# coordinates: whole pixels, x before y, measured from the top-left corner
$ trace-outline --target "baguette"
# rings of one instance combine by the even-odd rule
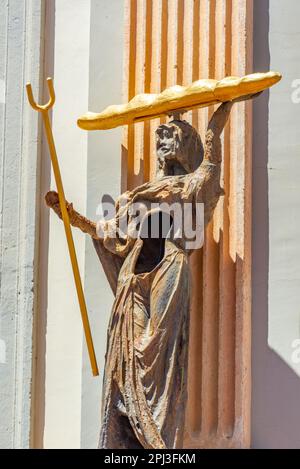
[[[281,73],[270,71],[266,73],[254,73],[240,78],[232,76],[226,77],[221,80],[207,79],[202,79],[194,82],[188,86],[175,85],[166,89],[162,92],[158,94],[138,94],[126,104],[114,105],[108,106],[105,110],[100,113],[95,113],[89,112],[80,117],[77,122],[78,126],[82,129],[87,130],[103,130],[125,125],[158,117],[162,115],[170,113],[170,111],[176,111],[192,109],[198,107],[203,107],[231,100],[251,94],[257,93],[277,83],[281,78]]]

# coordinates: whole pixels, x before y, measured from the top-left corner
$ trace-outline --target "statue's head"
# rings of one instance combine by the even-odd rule
[[[180,120],[174,120],[166,124],[161,124],[156,131],[156,149],[158,160],[157,175],[160,176],[186,174],[194,171],[201,163],[203,159],[203,147],[201,139],[198,133],[188,122]]]

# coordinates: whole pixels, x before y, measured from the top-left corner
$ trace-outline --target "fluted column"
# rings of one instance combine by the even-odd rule
[[[240,103],[233,109],[231,118],[223,137],[223,156],[222,179],[225,195],[220,200],[211,223],[207,228],[204,248],[193,255],[191,261],[193,276],[193,293],[192,297],[189,372],[189,394],[187,409],[185,447],[248,447],[250,443],[250,370],[251,238],[251,104]],[[124,102],[141,92],[158,92],[173,84],[188,84],[200,78],[222,78],[229,75],[241,76],[251,72],[252,62],[252,0],[126,0],[126,30],[124,76]],[[133,187],[152,178],[155,170],[154,130],[161,120],[157,119],[149,122],[132,125],[124,132],[123,147],[123,189]],[[189,112],[184,117],[195,126],[203,137],[208,120],[213,111],[213,107]]]

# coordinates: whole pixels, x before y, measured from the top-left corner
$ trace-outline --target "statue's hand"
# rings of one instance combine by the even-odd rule
[[[62,219],[62,215],[59,200],[58,193],[54,191],[50,191],[46,194],[45,199],[46,203],[48,207],[52,208],[57,215],[58,215],[60,219]],[[72,224],[72,216],[74,212],[73,205],[74,204],[66,202],[67,210],[69,215],[71,224]]]
[[[257,97],[260,95],[261,95],[262,91],[260,92],[251,94],[239,97],[232,100],[231,102],[234,103],[245,101],[256,98]]]
[[[95,239],[99,239],[96,230],[96,223],[88,219],[74,210],[73,204],[66,201],[67,212],[68,212],[71,225],[78,228],[83,232],[88,234]],[[62,219],[61,209],[60,207],[58,194],[54,191],[51,191],[46,194],[45,199],[47,205],[54,210],[55,213]]]

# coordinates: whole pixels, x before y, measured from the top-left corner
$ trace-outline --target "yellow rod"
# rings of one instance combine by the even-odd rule
[[[53,106],[55,99],[52,79],[47,79],[50,96],[50,100],[46,105],[42,106],[36,104],[33,98],[31,85],[27,83],[26,87],[29,101],[32,107],[39,112],[41,112],[43,120],[48,143],[59,199],[62,216],[72,267],[76,288],[81,314],[84,331],[92,370],[93,376],[98,376],[99,374],[95,352],[91,332],[86,305],[77,259],[69,218],[67,210],[65,197],[61,175],[57,155],[52,131],[48,113],[48,109]]]

